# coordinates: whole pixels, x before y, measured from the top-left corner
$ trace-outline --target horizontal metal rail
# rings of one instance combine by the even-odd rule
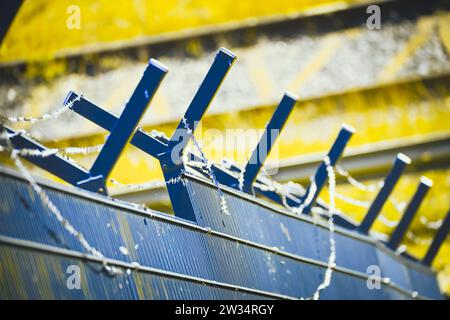
[[[69,257],[96,263],[103,265],[105,263],[111,266],[135,271],[163,276],[206,285],[215,287],[228,289],[255,294],[270,298],[289,300],[297,300],[297,298],[261,290],[235,285],[197,277],[149,267],[126,262],[109,258],[101,258],[93,255],[87,254],[72,250],[59,248],[43,244],[25,240],[10,238],[11,237],[0,236],[0,244],[18,247],[31,250],[43,252],[51,254]]]
[[[265,291],[221,282],[173,272],[140,265],[109,258],[102,258],[89,254],[67,249],[60,248],[30,241],[3,236],[0,236],[0,244],[4,244],[48,253],[56,255],[60,255],[98,263],[104,265],[105,263],[111,266],[147,273],[155,274],[159,275],[217,287],[226,288],[265,296],[278,299],[296,300],[297,298],[285,295]],[[380,283],[414,299],[427,300],[428,298],[400,287],[391,281],[385,281],[381,278],[379,278]],[[368,275],[363,273],[339,267],[333,267],[334,271],[344,273],[348,275],[366,280],[369,278],[376,281],[377,277]]]

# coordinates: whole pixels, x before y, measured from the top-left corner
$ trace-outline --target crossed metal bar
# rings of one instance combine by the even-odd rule
[[[197,221],[191,199],[182,181],[176,181],[181,175],[185,169],[182,157],[184,150],[197,126],[213,99],[216,93],[236,58],[234,54],[227,49],[221,48],[218,52],[213,63],[201,84],[182,119],[179,123],[177,128],[169,140],[162,137],[157,138],[147,134],[138,128],[134,136],[130,136],[130,142],[145,152],[158,159],[160,162],[165,180],[167,181],[172,180],[176,182],[167,186],[173,209],[177,216],[194,221]],[[73,103],[71,107],[74,111],[109,131],[112,131],[119,119],[85,99],[81,98]],[[78,95],[71,91],[67,97],[67,101]]]
[[[116,121],[110,129],[111,133],[97,158],[90,170],[85,170],[70,160],[55,154],[44,157],[33,155],[20,155],[32,163],[42,168],[64,180],[74,185],[90,191],[106,194],[106,181],[124,148],[137,126],[142,116],[148,107],[150,102],[164,77],[167,72],[167,68],[154,59],[151,59],[129,101],[126,105],[118,121]],[[47,150],[47,148],[30,138],[19,132],[15,132],[13,129],[3,126],[11,136],[11,142],[16,149],[33,149],[41,151]],[[80,98],[79,96],[69,95],[65,101],[64,105],[76,103]]]
[[[218,52],[213,63],[192,100],[171,138],[155,137],[136,127],[168,70],[156,60],[151,59],[142,77],[119,118],[106,111],[73,92],[69,92],[65,102],[72,110],[110,132],[107,140],[90,170],[83,169],[71,160],[56,154],[50,154],[44,158],[33,155],[21,154],[25,159],[70,183],[87,190],[107,194],[106,181],[128,142],[159,160],[166,180],[176,179],[181,176],[186,168],[182,160],[185,149],[195,130],[236,58],[235,54],[222,47]],[[355,130],[347,125],[343,125],[325,160],[318,167],[305,193],[301,195],[290,193],[284,199],[276,192],[265,187],[267,182],[258,175],[297,101],[294,95],[286,93],[274,112],[248,162],[242,169],[233,165],[226,168],[213,164],[206,164],[204,159],[189,152],[188,158],[209,166],[220,183],[250,194],[264,196],[278,203],[298,207],[302,206],[302,213],[309,214],[313,205],[326,209],[327,205],[316,201],[328,178],[327,165],[335,166]],[[392,168],[359,227],[340,216],[335,216],[335,222],[339,225],[356,230],[361,233],[368,234],[410,159],[402,154],[398,154]],[[394,250],[398,247],[414,216],[432,184],[431,180],[422,176],[418,188],[386,246]],[[175,214],[182,218],[197,221],[191,199],[183,182],[177,181],[167,187]],[[450,212],[437,233],[423,261],[424,264],[431,264],[450,229]],[[43,151],[48,149],[24,134],[2,125],[10,135],[13,146],[18,149],[33,149]],[[239,185],[241,174],[243,183]],[[199,170],[204,175],[210,174]]]

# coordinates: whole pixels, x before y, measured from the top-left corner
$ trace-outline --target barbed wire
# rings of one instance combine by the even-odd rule
[[[82,96],[81,95],[77,95],[74,99],[66,103],[62,106],[56,110],[52,112],[46,113],[38,117],[13,116],[11,116],[5,117],[0,115],[0,119],[4,121],[16,123],[24,122],[35,123],[41,121],[47,120],[54,119],[58,118],[59,116],[67,111],[72,107],[75,102],[80,100]]]
[[[420,245],[429,245],[432,243],[432,239],[430,238],[423,238],[416,235],[411,231],[409,231],[406,233],[406,237],[407,239],[415,244]]]
[[[10,156],[17,168],[27,181],[46,207],[47,207],[56,219],[68,233],[75,237],[85,251],[101,259],[102,260],[102,264],[105,270],[112,275],[121,274],[122,270],[113,266],[109,266],[104,255],[97,249],[90,244],[81,232],[74,227],[67,218],[64,217],[61,212],[47,194],[35,180],[31,174],[26,168],[18,156],[19,156],[18,150],[14,149],[9,139],[5,139],[6,147],[2,148],[6,151],[9,151]]]
[[[199,143],[194,136],[193,131],[189,127],[189,123],[188,125],[187,120],[183,114],[182,122],[188,134],[191,138],[195,147],[200,154],[200,156],[203,161],[204,162],[209,175],[213,183],[218,191],[220,200],[220,207],[222,212],[227,215],[231,214],[228,208],[227,202],[218,182],[212,169],[212,164],[206,157]]]
[[[67,155],[72,154],[89,154],[99,152],[103,146],[103,143],[98,145],[91,146],[85,147],[78,147],[56,148],[50,148],[42,150],[38,149],[32,149],[26,148],[18,149],[14,149],[17,153],[19,155],[24,157],[29,156],[41,157],[45,158],[58,153],[62,153]]]
[[[383,182],[381,179],[378,183],[372,184],[365,184],[357,180],[353,177],[350,174],[350,173],[337,164],[335,165],[336,171],[340,176],[341,176],[345,177],[348,182],[355,187],[363,191],[370,192],[374,192],[378,191],[383,184]]]
[[[439,229],[443,222],[443,219],[432,221],[428,219],[424,216],[420,216],[419,220],[421,224],[426,226],[429,229],[435,230]]]
[[[357,179],[350,175],[350,173],[338,165],[336,165],[336,170],[338,174],[346,178],[349,184],[363,191],[373,193],[378,191],[384,184],[383,180],[378,181],[377,183],[369,184],[365,184],[357,180]],[[392,195],[387,199],[399,213],[403,213],[406,205],[406,201],[400,201],[396,200],[394,196]],[[353,199],[356,203],[359,200]]]
[[[140,184],[128,184],[122,183],[120,182],[115,179],[110,179],[109,181],[113,184],[118,186],[118,187],[126,189],[128,191],[142,191],[156,188],[165,186],[169,184],[175,184],[181,181],[181,182],[185,183],[185,178],[183,178],[184,171],[183,169],[181,173],[178,177],[172,178],[166,181],[162,180],[157,180],[144,183]]]
[[[335,208],[335,194],[336,180],[334,170],[331,165],[330,160],[327,155],[324,159],[328,176],[329,192],[328,222],[329,236],[330,250],[330,254],[327,261],[327,266],[323,282],[319,285],[313,295],[313,300],[318,300],[320,297],[320,293],[330,285],[332,279],[333,271],[336,266],[336,242],[334,236],[335,231],[335,227],[333,219]]]

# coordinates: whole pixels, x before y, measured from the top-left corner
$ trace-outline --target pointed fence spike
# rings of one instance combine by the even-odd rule
[[[209,70],[192,100],[185,113],[182,120],[179,123],[169,142],[168,149],[171,153],[176,147],[179,158],[181,158],[184,150],[190,139],[190,137],[186,131],[186,124],[192,132],[194,132],[199,122],[207,110],[214,98],[221,85],[236,59],[236,55],[227,49],[221,48],[216,55],[215,59]]]
[[[143,75],[131,97],[127,103],[119,119],[115,124],[106,142],[102,148],[90,171],[90,178],[77,183],[78,186],[97,192],[101,189],[106,190],[106,181],[124,149],[127,143],[130,141],[137,126],[144,113],[148,107],[150,102],[167,72],[167,68],[156,60],[151,59]]]
[[[449,210],[439,229],[437,231],[430,246],[427,251],[427,252],[422,261],[422,263],[430,267],[433,262],[439,251],[439,250],[443,243],[445,241],[450,230],[450,210]]]
[[[285,93],[281,101],[277,107],[266,127],[263,134],[260,139],[249,160],[243,170],[243,191],[247,193],[253,193],[253,189],[252,187],[262,167],[286,122],[289,116],[297,102],[298,97],[290,93]],[[239,186],[232,186],[235,187],[239,188]]]
[[[347,144],[351,137],[355,131],[355,129],[348,125],[344,124],[341,129],[333,145],[327,155],[330,161],[330,165],[334,167],[337,162],[342,155]],[[324,186],[328,178],[327,169],[326,171],[327,166],[323,160],[317,169],[315,175],[313,176],[313,180],[316,186],[316,189],[313,195],[309,204],[304,207],[302,212],[306,214],[310,213],[311,209]],[[312,189],[311,183],[307,189],[304,196],[301,198],[303,203],[308,197]]]
[[[420,182],[416,191],[414,195],[408,205],[402,217],[397,226],[386,245],[386,246],[395,251],[400,244],[414,217],[415,216],[427,193],[434,183],[429,179],[423,176],[420,178]]]
[[[399,153],[396,158],[394,162],[393,166],[391,170],[387,176],[382,187],[379,191],[375,199],[372,203],[366,215],[361,223],[356,230],[364,234],[368,234],[373,224],[377,218],[381,211],[384,205],[407,165],[411,162],[410,158],[403,154]]]

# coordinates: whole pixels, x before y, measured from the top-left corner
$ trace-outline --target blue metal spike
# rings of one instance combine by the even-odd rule
[[[424,198],[431,187],[432,187],[433,183],[431,180],[423,176],[420,178],[420,182],[416,191],[413,197],[409,203],[398,225],[392,234],[387,244],[385,245],[393,250],[396,250],[403,238],[406,232],[419,208]]]
[[[447,236],[450,230],[450,209],[440,227],[437,231],[435,236],[425,256],[422,261],[423,264],[430,266],[438,253],[441,246],[446,239]]]
[[[107,140],[95,161],[90,171],[90,178],[78,182],[77,185],[83,188],[93,191],[106,193],[106,181],[126,145],[132,137],[133,133],[144,113],[148,107],[150,102],[167,72],[167,68],[152,58],[143,74],[143,75],[129,101],[126,105],[119,119],[115,124]]]
[[[171,152],[176,151],[179,156],[172,157],[177,163],[181,163],[181,158],[184,149],[188,143],[190,137],[186,131],[186,124],[192,132],[194,132],[199,122],[207,110],[220,86],[225,78],[236,58],[235,54],[225,48],[221,48],[218,52],[213,63],[201,84],[189,106],[184,115],[184,119],[180,121],[177,128],[170,139],[168,150]]]
[[[46,157],[26,155],[21,155],[21,157],[67,182],[74,185],[79,181],[89,178],[89,172],[76,164],[76,163],[62,157],[57,154],[52,154]],[[2,127],[10,134],[13,135],[10,140],[15,149],[30,149],[42,151],[48,150],[46,147],[30,138],[18,133],[4,125],[0,125]]]
[[[290,114],[298,99],[299,98],[290,93],[285,93],[281,101],[277,107],[272,117],[266,126],[265,130],[244,169],[243,180],[243,191],[247,193],[253,194],[253,184],[272,148],[275,143],[277,138],[284,126]],[[233,185],[233,187],[238,189],[240,185]]]
[[[222,48],[219,51],[212,65],[187,110],[184,116],[184,121],[180,122],[177,129],[170,140],[155,138],[138,129],[131,138],[130,142],[145,152],[151,155],[159,160],[166,180],[177,178],[181,175],[184,169],[184,164],[180,161],[182,153],[189,140],[184,122],[185,120],[189,128],[193,132],[206,111],[219,87],[226,75],[235,59],[235,55],[226,49]],[[112,131],[118,120],[115,116],[105,111],[83,98],[73,104],[72,109],[76,112],[107,130]],[[196,219],[192,205],[185,187],[181,182],[169,184],[168,190],[174,211],[177,216],[191,220],[196,221]],[[194,155],[189,155],[200,162],[202,160]],[[74,95],[74,93],[70,93],[68,99]],[[215,165],[213,170],[218,169]]]
[[[328,153],[328,157],[330,162],[330,165],[334,167],[338,160],[341,156],[348,142],[355,131],[350,125],[344,124],[341,129],[332,147]],[[316,191],[312,197],[312,201],[308,205],[303,208],[303,213],[308,214],[310,211],[327,180],[328,176],[326,168],[328,168],[323,160],[315,174],[313,180],[316,186]],[[308,196],[311,189],[311,183],[307,189],[304,196],[302,198],[302,202],[304,202]]]
[[[159,156],[162,169],[166,181],[179,177],[185,168],[182,162],[182,156],[185,148],[190,139],[190,135],[186,127],[193,133],[202,117],[208,108],[221,84],[236,58],[234,54],[225,48],[221,48],[217,54],[213,63],[194,97],[185,114],[171,138],[168,144],[167,152]],[[197,221],[191,199],[182,181],[176,183],[170,184],[167,188],[174,212],[177,216],[194,221]]]
[[[395,160],[392,168],[385,180],[383,186],[378,193],[375,199],[372,203],[366,215],[361,223],[358,227],[357,230],[363,234],[367,234],[381,211],[385,203],[399,179],[405,168],[411,162],[410,158],[403,154],[399,153]]]

